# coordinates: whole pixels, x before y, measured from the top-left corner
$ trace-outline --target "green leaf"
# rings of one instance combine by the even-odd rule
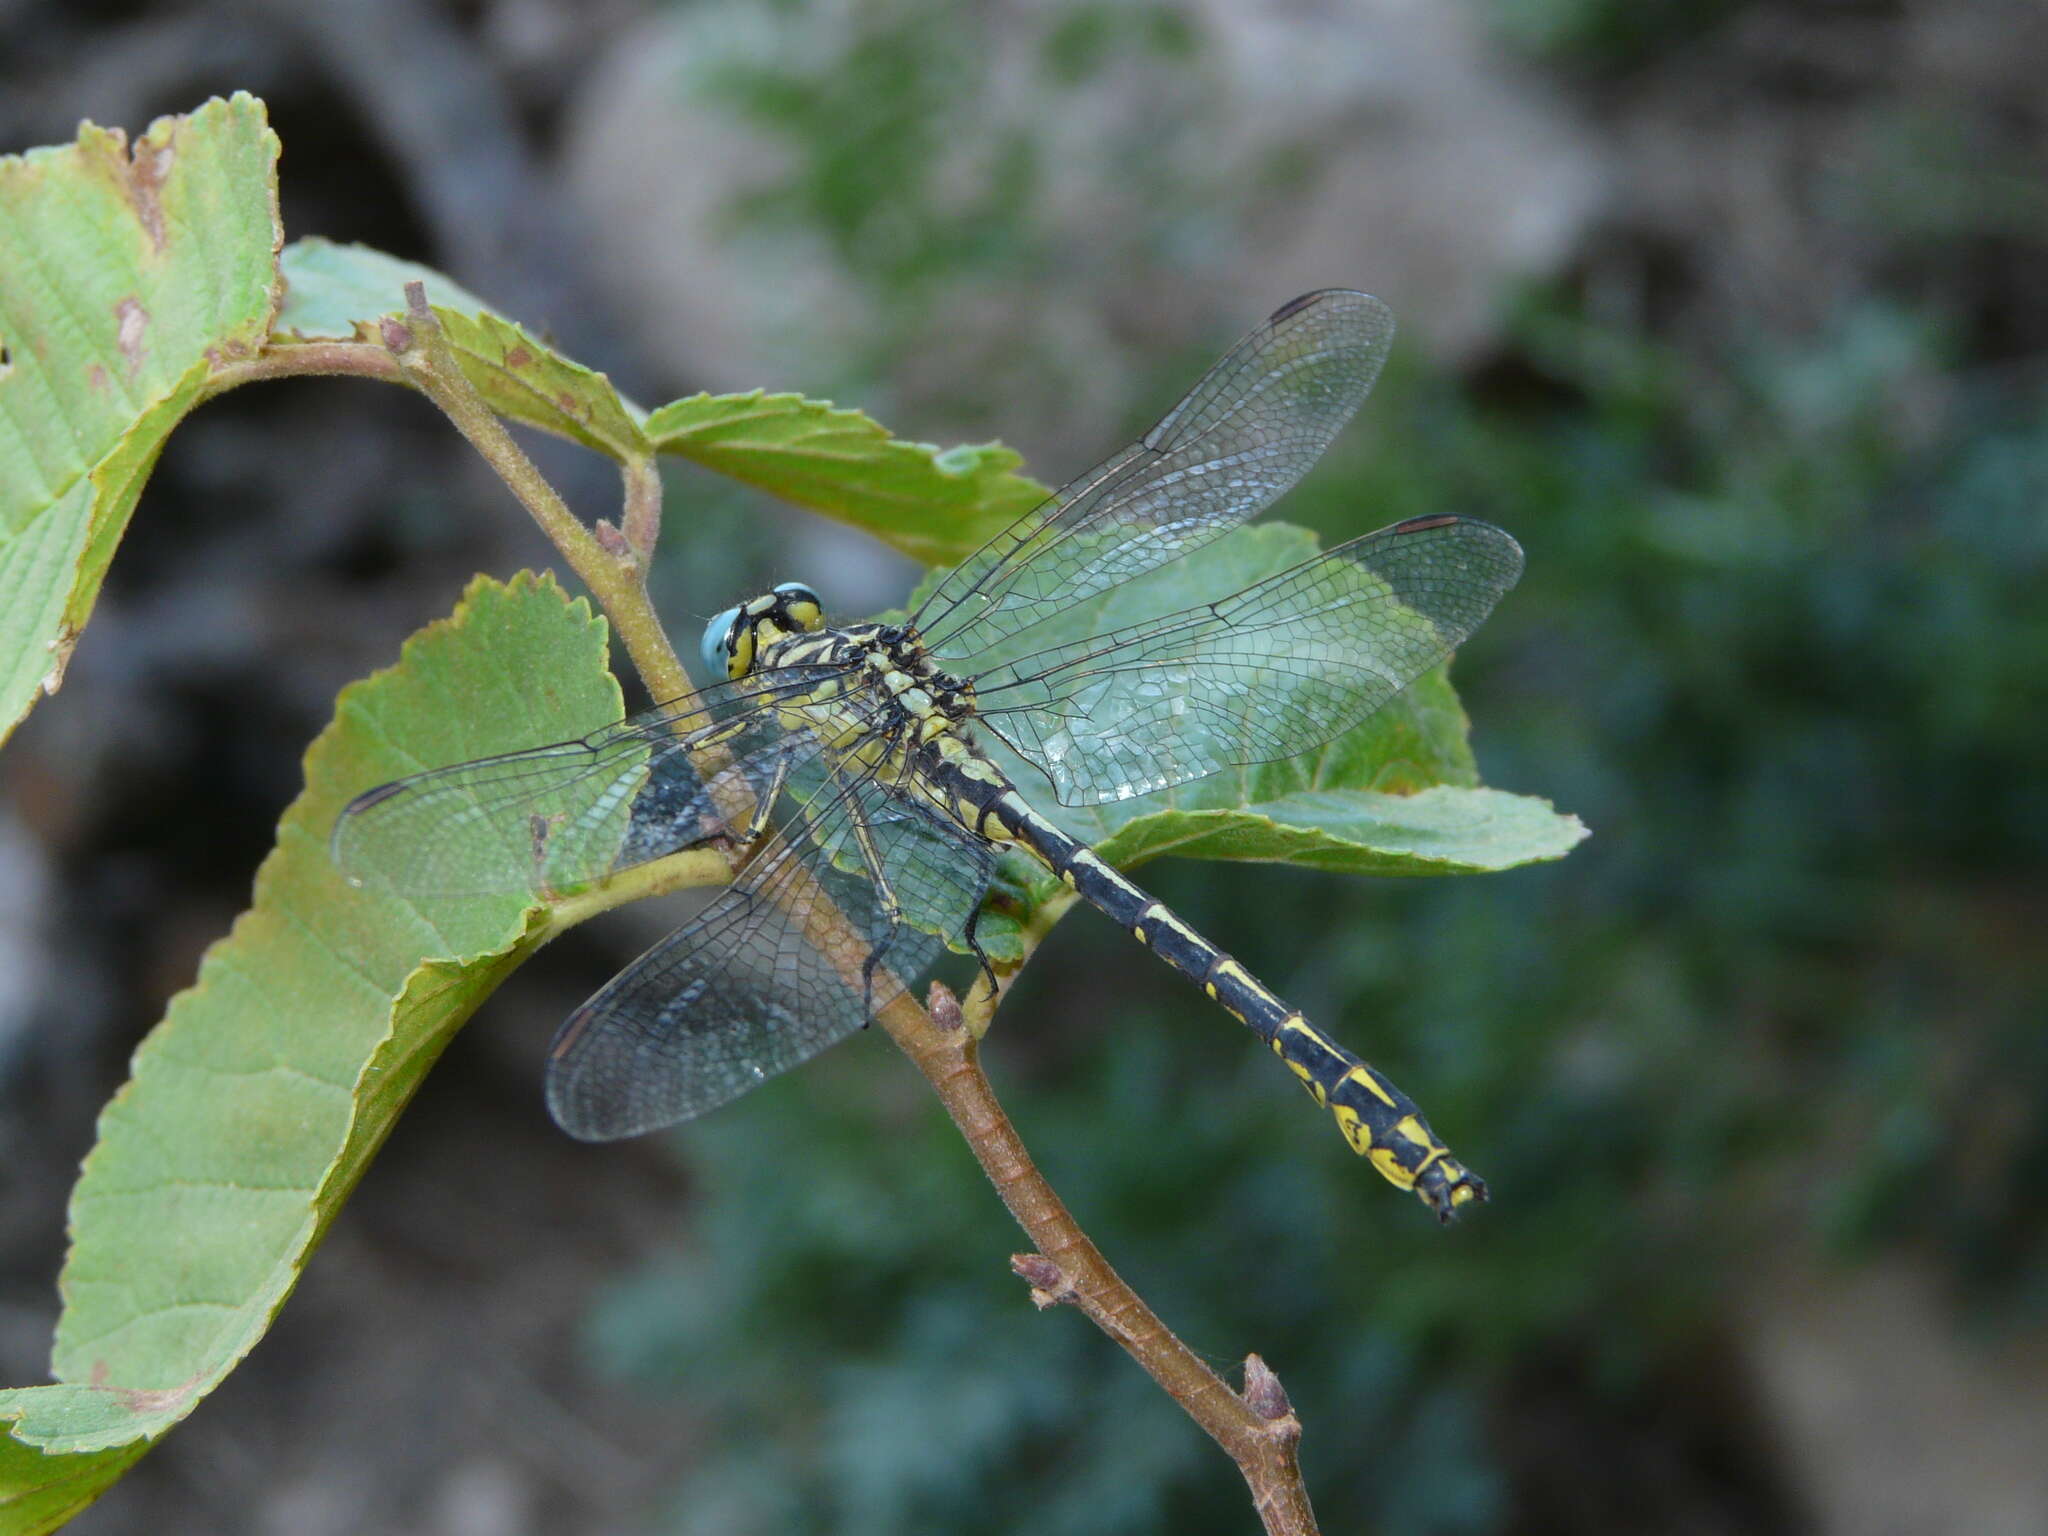
[[[256,353],[276,304],[275,257],[281,237],[274,194],[277,145],[259,101],[240,93],[185,116],[160,119],[130,150],[124,133],[83,124],[74,144],[0,158],[0,529],[0,741],[44,692],[55,692],[149,470],[173,426],[200,400],[214,371]]]
[[[1160,855],[1297,864],[1334,872],[1370,875],[1423,875],[1489,872],[1562,857],[1589,833],[1576,817],[1556,812],[1546,800],[1480,787],[1467,740],[1468,723],[1449,681],[1447,666],[1426,673],[1381,711],[1314,753],[1228,773],[1114,805],[1060,811],[1071,830],[1091,838],[1106,861],[1128,868]]]
[[[618,461],[653,451],[640,425],[641,412],[620,395],[607,376],[562,356],[438,271],[361,246],[308,237],[284,249],[280,264],[286,284],[284,302],[273,328],[273,341],[282,348],[298,341],[376,337],[376,323],[382,316],[405,313],[404,284],[420,280],[465,376],[493,409],[504,416],[581,443]]]
[[[0,1434],[0,1531],[10,1536],[36,1536],[61,1527],[104,1492],[148,1448],[145,1442],[93,1454],[53,1458]]]
[[[563,357],[442,274],[369,248],[308,238],[284,250],[285,299],[272,331],[276,346],[374,336],[377,319],[405,310],[404,284],[421,280],[467,377],[493,408],[507,417],[567,437],[619,460],[657,450],[671,452],[786,500],[858,526],[926,563],[959,559],[1045,497],[1044,488],[1015,472],[1020,459],[998,443],[942,449],[897,439],[864,414],[793,394],[703,395],[677,400],[647,415],[617,393],[606,376]]]
[[[316,236],[296,240],[282,250],[279,263],[285,284],[282,302],[271,329],[277,341],[372,338],[377,318],[407,311],[403,289],[409,281],[423,281],[430,304],[453,313],[479,314],[490,306],[443,273],[360,244],[341,244]]]
[[[306,759],[306,788],[282,818],[277,847],[258,872],[253,903],[136,1053],[131,1079],[107,1107],[69,1208],[72,1244],[60,1284],[65,1301],[52,1362],[57,1384],[0,1392],[0,1420],[14,1420],[0,1460],[0,1533],[46,1530],[93,1497],[213,1388],[262,1336],[312,1251],[440,1049],[487,995],[551,930],[542,908],[520,895],[435,902],[429,910],[348,888],[329,861],[328,834],[336,814],[353,794],[409,770],[581,735],[620,717],[620,693],[606,666],[606,625],[547,578],[518,577],[509,587],[479,578],[453,614],[410,639],[398,666],[347,689]]]
[[[1053,801],[1040,774],[1000,748],[994,750],[1038,808],[1123,868],[1169,853],[1190,857],[1292,863],[1344,873],[1391,875],[1472,873],[1560,857],[1587,834],[1582,824],[1537,799],[1481,788],[1468,741],[1468,722],[1441,666],[1419,678],[1389,704],[1343,735],[1301,757],[1221,773],[1162,792],[1101,806],[1065,808]],[[1210,601],[1313,556],[1318,548],[1311,532],[1268,521],[1241,529],[1192,555],[1073,607],[1028,634],[1031,649],[1087,638],[1113,627]],[[1025,883],[1040,896],[1056,886],[1035,870]],[[909,602],[913,609],[942,573],[934,572]]]
[[[900,440],[862,413],[794,394],[695,395],[660,407],[647,418],[646,431],[657,446],[784,499],[861,528],[924,563],[957,561],[1042,500],[1045,489],[1016,471],[1020,457],[999,443],[946,449]]]
[[[1443,785],[1404,795],[1352,789],[1315,790],[1250,801],[1231,809],[1158,811],[1129,820],[1098,845],[1104,859],[1125,868],[1164,854],[1210,859],[1289,863],[1348,874],[1403,875],[1484,873],[1562,857],[1589,833],[1576,817],[1557,813],[1546,800],[1489,789]]]

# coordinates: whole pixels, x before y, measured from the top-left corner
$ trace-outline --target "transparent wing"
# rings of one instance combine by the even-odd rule
[[[857,1030],[923,972],[947,936],[962,930],[986,893],[993,862],[987,845],[873,778],[843,785],[829,767],[816,763],[798,794],[804,805],[699,917],[653,947],[566,1021],[551,1050],[547,1082],[549,1109],[563,1129],[584,1140],[611,1140],[657,1128],[716,1108]]]
[[[820,748],[808,732],[786,730],[776,710],[799,698],[843,697],[847,710],[861,707],[852,675],[838,668],[804,667],[775,670],[710,688],[641,714],[582,739],[424,772],[366,791],[340,813],[331,839],[332,856],[350,882],[421,896],[462,896],[507,891],[560,891],[710,839],[759,807],[779,771],[814,757]]]
[[[1144,438],[1071,483],[947,574],[912,618],[935,656],[970,660],[1077,601],[1161,566],[1254,517],[1307,472],[1367,396],[1384,362],[1395,327],[1390,310],[1370,294],[1329,289],[1292,300],[1241,341]]]
[[[980,718],[1048,776],[1061,803],[1079,805],[1131,798],[1239,765],[1276,760],[1309,751],[1367,717],[1469,637],[1521,574],[1522,550],[1510,535],[1484,522],[1443,516],[1418,518],[1363,536],[1217,602],[1154,621],[1047,650],[976,679]]]

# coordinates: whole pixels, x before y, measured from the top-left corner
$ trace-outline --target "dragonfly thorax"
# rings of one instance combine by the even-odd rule
[[[972,684],[941,669],[914,631],[904,626],[866,623],[779,637],[761,647],[754,669],[763,672],[786,667],[821,666],[856,670],[862,679],[858,692],[870,702],[870,708],[857,711],[870,731],[876,724],[872,710],[895,715],[905,727],[897,735],[919,745],[954,730],[975,712]],[[843,701],[833,707],[844,711]]]

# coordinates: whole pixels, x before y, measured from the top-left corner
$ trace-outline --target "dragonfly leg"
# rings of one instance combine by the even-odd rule
[[[963,927],[962,936],[988,985],[991,995],[1000,993],[1000,983],[992,964],[991,958],[978,941],[977,930],[982,908],[978,902],[970,911]]]
[[[770,828],[774,807],[786,786],[794,765],[795,752],[785,752],[778,756],[769,782],[754,799],[754,807],[744,832],[736,839],[732,839],[729,829],[726,836],[740,849],[749,848]]]
[[[878,917],[885,928],[882,935],[870,948],[861,963],[864,1011],[871,1016],[873,1009],[874,977],[901,926],[902,908],[888,875],[880,850],[875,842],[873,827],[864,816],[857,814],[850,818],[849,825],[876,897]]]

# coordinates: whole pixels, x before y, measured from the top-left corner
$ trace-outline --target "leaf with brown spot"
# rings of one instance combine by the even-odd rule
[[[379,320],[405,310],[404,284],[420,280],[465,376],[499,414],[582,443],[617,460],[659,449],[868,531],[910,556],[927,562],[956,560],[1043,498],[1045,489],[1017,472],[1018,455],[997,443],[942,449],[896,438],[865,414],[794,394],[697,395],[645,413],[617,393],[607,377],[555,352],[444,275],[360,245],[342,245],[315,238],[296,242],[282,253],[287,293],[273,330],[273,345],[380,336]]]
[[[274,344],[378,336],[380,318],[405,311],[404,286],[420,280],[465,376],[494,410],[507,417],[581,443],[618,461],[652,451],[640,425],[642,413],[620,395],[607,377],[552,350],[441,273],[363,246],[310,238],[289,245],[280,259],[287,292],[272,332]]]
[[[55,692],[146,477],[170,431],[201,398],[217,358],[248,354],[264,336],[276,301],[275,257],[281,238],[275,203],[276,142],[259,101],[242,94],[157,123],[130,149],[125,133],[85,124],[74,143],[0,158],[0,343],[10,363],[0,374],[0,740],[44,692]]]

